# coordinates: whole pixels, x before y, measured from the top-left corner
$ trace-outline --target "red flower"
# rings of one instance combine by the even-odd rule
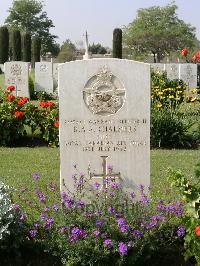
[[[181,52],[182,56],[186,57],[188,53],[188,50],[185,48],[183,48]]]
[[[25,103],[30,100],[29,99],[28,97],[27,97],[23,97],[21,98]]]
[[[195,232],[196,236],[199,236],[200,238],[200,225],[195,228]]]
[[[198,52],[197,51],[195,55],[197,59],[200,59],[200,51],[199,51]]]
[[[24,105],[26,102],[21,98],[18,102],[17,104],[20,106]]]
[[[10,102],[14,100],[15,98],[16,97],[12,94],[10,94],[11,95],[8,95],[7,99],[9,100],[7,101],[11,101]]]
[[[40,102],[40,106],[43,108],[46,108],[55,106],[55,103],[50,101],[48,102]]]
[[[25,112],[23,111],[16,111],[15,114],[16,117],[21,118],[25,115]]]
[[[13,85],[11,85],[7,87],[7,91],[11,91],[10,92],[14,90],[15,90],[15,86]]]
[[[55,106],[55,103],[50,101],[48,102],[46,103],[48,103],[48,107],[52,107]]]
[[[55,121],[54,124],[54,126],[58,128],[59,126],[59,121]]]

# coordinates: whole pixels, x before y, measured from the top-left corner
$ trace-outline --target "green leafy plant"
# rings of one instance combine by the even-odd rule
[[[200,180],[199,182],[200,174],[200,162],[196,168],[195,175],[196,179],[193,183],[187,178],[184,175],[181,171],[177,171],[171,170],[169,172],[168,179],[171,183],[171,185],[176,187],[182,195],[183,199],[185,203],[185,216],[183,220],[186,228],[186,234],[184,239],[185,243],[185,258],[188,259],[194,256],[198,265],[200,265]]]

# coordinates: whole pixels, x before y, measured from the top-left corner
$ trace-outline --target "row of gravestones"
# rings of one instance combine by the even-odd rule
[[[189,90],[193,89],[197,87],[197,65],[195,64],[190,63],[178,64],[171,64],[153,63],[155,64],[151,64],[151,66],[155,71],[157,70],[162,71],[166,71],[167,75],[167,76],[170,80],[177,79],[182,79],[187,85]]]
[[[25,62],[14,61],[12,62],[7,62],[3,65],[0,66],[3,73],[4,71],[5,75],[5,85],[7,86],[13,84],[16,88],[15,92],[16,96],[23,97],[25,96],[30,98],[29,87],[29,76],[30,64]],[[44,91],[48,93],[49,94],[57,94],[58,80],[58,65],[60,64],[54,63],[54,64],[50,62],[37,62],[35,65],[35,91]]]
[[[16,94],[19,96],[25,96],[29,97],[28,81],[29,69],[30,64],[23,62],[7,62],[3,65],[0,65],[1,70],[5,73],[5,84],[7,85],[14,84],[16,87]],[[57,89],[58,85],[58,63],[44,62],[38,62],[35,66],[35,91],[44,91],[49,94],[53,94],[58,93]],[[188,86],[188,90],[193,89],[197,87],[197,64],[167,64],[157,63],[155,64],[151,64],[151,68],[155,70],[163,71],[167,71],[167,77],[170,79],[182,79]]]

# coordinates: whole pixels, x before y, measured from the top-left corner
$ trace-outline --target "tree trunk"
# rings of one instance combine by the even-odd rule
[[[156,62],[156,55],[153,51],[153,58],[155,64]]]

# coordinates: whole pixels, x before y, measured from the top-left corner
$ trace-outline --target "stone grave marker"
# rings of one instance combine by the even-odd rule
[[[141,183],[147,187],[150,183],[150,65],[145,63],[131,61],[118,59],[92,59],[70,62],[66,63],[59,66],[59,102],[60,130],[61,190],[68,190],[73,191],[73,182],[72,175],[74,171],[73,165],[77,165],[78,169],[91,178],[90,183],[100,182],[103,187],[103,180],[108,174],[108,168],[113,166],[112,177],[127,187],[134,189]]]
[[[12,93],[16,95],[15,96],[23,97],[27,97],[30,98],[29,87],[28,79],[29,75],[29,64],[25,62],[15,61],[10,61],[12,62],[7,62],[4,64],[5,68],[5,85],[7,86],[12,84],[15,85],[16,90]]]
[[[193,89],[197,88],[197,65],[195,64],[187,63],[185,64],[180,64],[180,79],[182,79],[188,86],[188,87],[189,93],[191,89]]]
[[[52,62],[36,62],[35,65],[35,91],[44,91],[49,94],[53,94],[53,69]]]
[[[180,64],[174,63],[175,64],[167,63],[169,64],[165,64],[165,69],[167,72],[167,77],[172,80],[175,79],[179,79],[180,77]]]

